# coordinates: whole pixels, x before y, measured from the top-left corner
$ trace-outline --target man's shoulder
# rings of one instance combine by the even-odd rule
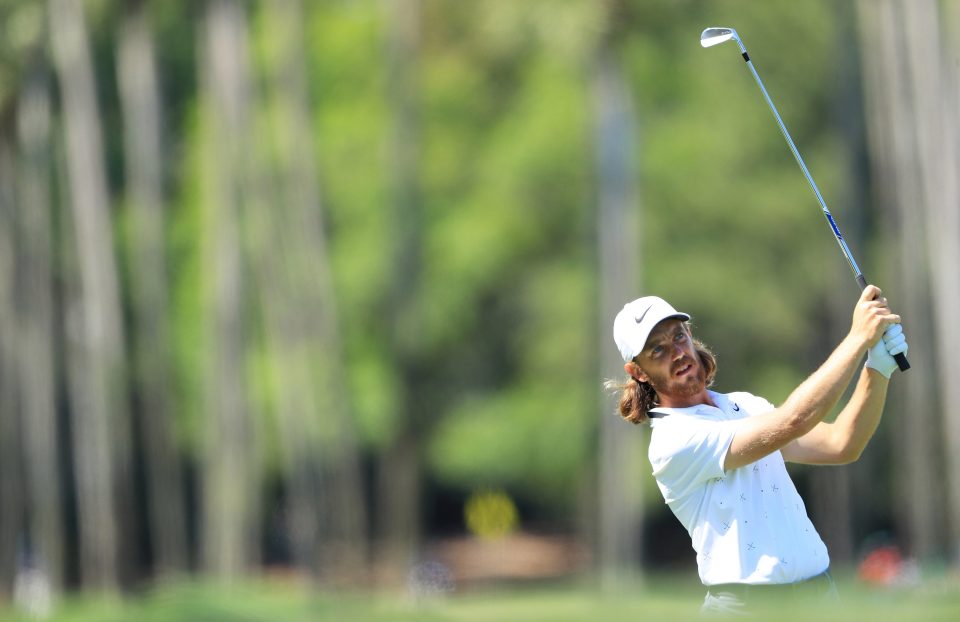
[[[728,400],[740,407],[742,407],[752,414],[758,414],[769,411],[774,409],[775,407],[770,401],[763,397],[744,391],[730,392],[732,393],[723,394]]]
[[[763,397],[756,395],[746,391],[734,391],[729,393],[721,394],[731,400],[750,401],[760,399],[766,401]]]

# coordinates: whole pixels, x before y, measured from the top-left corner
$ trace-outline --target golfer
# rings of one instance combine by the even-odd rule
[[[855,307],[850,331],[818,370],[797,387],[780,407],[747,392],[720,393],[709,390],[718,368],[714,355],[690,333],[689,315],[678,311],[660,297],[647,296],[626,304],[614,320],[614,338],[629,377],[621,389],[619,409],[623,417],[634,424],[649,422],[652,428],[649,457],[655,479],[667,505],[688,531],[696,554],[700,580],[708,589],[702,612],[744,613],[764,595],[799,597],[835,596],[836,589],[829,574],[829,556],[785,468],[785,461],[812,464],[843,464],[857,460],[879,423],[891,374],[898,367],[892,355],[908,352],[898,315],[892,313],[877,286],[867,286]],[[850,399],[832,423],[822,421],[842,396],[866,352],[867,358]]]

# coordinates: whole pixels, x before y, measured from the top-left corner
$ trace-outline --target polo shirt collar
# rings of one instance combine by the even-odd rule
[[[689,416],[706,416],[715,415],[718,409],[725,414],[729,414],[731,403],[727,396],[723,394],[708,390],[708,393],[717,407],[711,406],[705,403],[683,408],[655,407],[648,412],[649,418],[659,418],[673,414],[679,414]]]

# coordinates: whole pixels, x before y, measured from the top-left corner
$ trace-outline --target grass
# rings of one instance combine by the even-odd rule
[[[634,589],[608,596],[582,584],[488,588],[417,600],[405,595],[381,593],[313,593],[289,583],[265,582],[229,588],[193,583],[165,586],[139,596],[119,599],[72,596],[59,604],[50,622],[495,622],[525,622],[638,621],[651,620],[671,622],[700,619],[698,610],[704,590],[689,579],[654,577]],[[960,581],[946,576],[911,588],[885,590],[869,589],[848,579],[840,579],[841,605],[800,607],[783,603],[771,603],[768,615],[757,616],[782,622],[817,620],[824,622],[907,620],[914,622],[937,622],[960,619]],[[0,608],[0,620],[14,622],[35,620],[9,608]]]

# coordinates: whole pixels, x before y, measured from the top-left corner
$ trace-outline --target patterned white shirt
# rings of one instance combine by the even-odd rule
[[[716,408],[705,404],[687,408],[656,408],[650,413],[652,431],[649,454],[654,476],[665,501],[689,533],[696,553],[700,580],[707,586],[727,583],[780,584],[801,581],[821,573],[830,565],[825,545],[807,515],[804,504],[787,472],[782,455],[777,451],[751,464],[726,472],[723,465],[727,451],[743,420],[773,410],[774,406],[764,399],[745,392],[722,394],[710,391]]]

